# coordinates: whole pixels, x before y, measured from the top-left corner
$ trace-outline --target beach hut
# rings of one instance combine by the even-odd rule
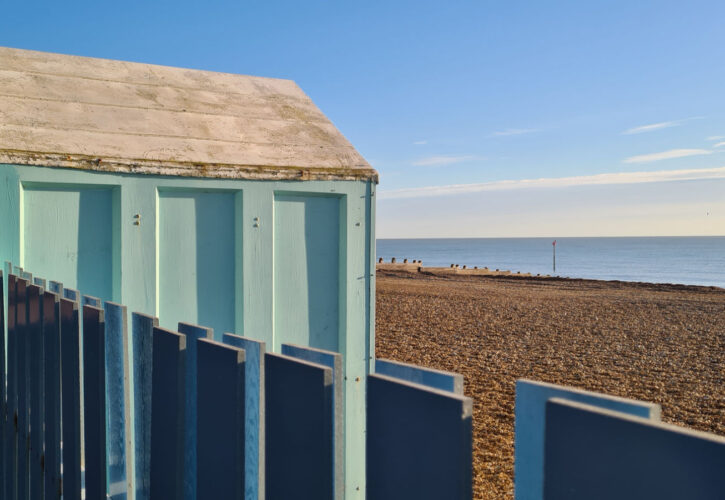
[[[344,354],[347,457],[364,457],[364,382],[373,355],[374,267],[374,197],[378,174],[293,81],[0,48],[0,258],[87,294],[126,304],[128,309],[158,316],[162,326],[175,328],[179,320],[213,327],[216,338],[229,331],[266,341],[268,350],[278,351],[283,342],[336,351]],[[353,491],[363,466],[348,459],[346,476]]]

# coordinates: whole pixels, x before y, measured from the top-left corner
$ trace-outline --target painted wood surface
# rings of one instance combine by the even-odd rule
[[[78,302],[64,298],[60,300],[61,342],[61,392],[62,430],[62,456],[63,476],[62,485],[63,499],[81,500],[81,429],[80,360],[80,322]]]
[[[722,498],[725,490],[725,437],[691,430],[677,426],[559,398],[553,398],[546,403],[544,500],[606,500],[610,499],[633,500],[648,498],[663,500],[714,500]]]
[[[515,420],[515,450],[514,473],[515,481],[514,490],[515,500],[542,500],[543,494],[544,447],[546,415],[546,402],[551,398],[557,397],[655,420],[660,420],[660,405],[605,395],[573,388],[535,381],[520,379],[516,383]]]
[[[32,284],[27,287],[28,307],[27,340],[28,378],[28,413],[29,437],[28,444],[29,500],[42,500],[44,483],[43,470],[43,445],[44,441],[43,402],[43,381],[44,371],[42,333],[42,304],[43,290],[39,285]]]
[[[185,388],[186,372],[185,368],[187,337],[178,333],[156,327],[153,330],[153,353],[152,386],[156,389],[152,391],[150,481],[150,496],[151,500],[162,499],[184,499],[185,454],[184,452],[186,427],[185,418]]]
[[[105,500],[108,491],[107,458],[106,450],[107,422],[105,393],[106,389],[105,350],[106,351],[104,310],[86,304],[83,308],[83,332],[82,337],[83,351],[83,378],[84,459],[85,499],[90,500]]]
[[[265,452],[266,492],[268,500],[279,500],[293,498],[313,498],[321,500],[332,499],[334,494],[333,457],[333,423],[331,418],[333,403],[332,369],[326,366],[315,364],[278,354],[266,353],[265,358],[266,424],[266,448]]]
[[[7,306],[5,300],[6,296],[5,285],[7,282],[6,273],[0,270],[0,492],[4,492],[4,487],[6,480],[6,471],[7,465],[5,456],[6,436],[7,407],[6,364],[6,318],[5,311]]]
[[[58,295],[50,291],[43,293],[42,324],[44,378],[43,386],[44,410],[43,416],[44,422],[44,496],[45,500],[60,499],[62,491],[61,474],[61,365],[60,342],[60,299]]]
[[[17,411],[17,328],[16,324],[17,298],[17,276],[13,274],[7,274],[7,300],[8,306],[6,315],[7,319],[7,386],[5,412],[6,418],[3,423],[5,428],[5,446],[3,453],[4,481],[2,486],[3,498],[14,498],[17,473],[16,471],[17,441],[15,422]]]
[[[438,370],[390,360],[380,359],[375,359],[375,373],[392,377],[433,388],[463,395],[463,376],[455,373]]]
[[[266,348],[266,343],[231,334],[225,333],[222,341],[227,344],[245,350],[245,422],[244,426],[245,446],[245,500],[265,500],[265,448],[265,404],[264,363]]]
[[[232,500],[242,500],[246,499],[245,490],[245,354],[243,349],[206,339],[200,339],[197,346],[198,353],[197,432],[197,488],[194,499],[221,498]]]
[[[160,318],[162,325],[173,328],[179,320],[171,309],[160,306],[194,289],[195,298],[215,296],[217,290],[204,281],[206,275],[182,268],[184,289],[161,286],[160,249],[170,252],[168,260],[184,261],[197,242],[190,234],[180,233],[177,248],[160,243],[163,217],[156,209],[163,206],[164,196],[178,192],[197,193],[204,200],[226,200],[233,192],[233,263],[216,283],[232,295],[223,299],[233,304],[233,326],[215,330],[243,332],[250,338],[265,342],[269,350],[279,352],[281,342],[303,343],[298,339],[314,333],[313,345],[343,353],[345,413],[345,476],[346,498],[364,498],[365,388],[372,361],[374,302],[374,240],[373,215],[374,183],[361,181],[270,181],[224,180],[102,174],[93,172],[22,166],[0,165],[0,225],[8,237],[0,239],[0,257],[24,264],[32,254],[25,255],[30,246],[42,244],[45,240],[35,240],[19,226],[27,221],[27,191],[40,195],[42,190],[63,195],[93,191],[111,193],[112,292],[110,297],[84,289],[84,293],[127,305],[129,311],[137,311],[153,317],[170,310]],[[64,282],[63,296],[80,298],[77,268],[84,265],[71,259],[78,257],[72,250],[39,277]],[[310,208],[310,225],[290,227],[288,238],[293,245],[274,243],[277,236],[275,200],[287,205],[291,213],[298,204]],[[220,260],[214,247],[201,245],[203,255],[194,257],[213,271]],[[283,274],[290,261],[298,265],[295,284],[275,283],[275,277]],[[337,262],[319,259],[317,248],[334,253],[337,246]],[[305,313],[306,321],[298,325],[285,324],[290,315]],[[318,306],[323,308],[322,321],[308,316]],[[294,307],[284,317],[285,303],[296,297]],[[292,226],[299,214],[292,214],[281,223]],[[301,249],[307,246],[314,250],[308,261]],[[219,239],[229,248],[231,237]],[[86,216],[77,212],[75,225]],[[176,218],[180,229],[186,221],[181,217]],[[76,269],[64,277],[60,271]],[[205,317],[203,311],[195,313],[196,318]],[[223,324],[230,324],[228,311]],[[290,338],[274,333],[289,332]],[[280,321],[275,328],[275,315]]]
[[[331,421],[333,426],[333,465],[334,499],[344,499],[344,461],[343,400],[343,390],[342,357],[339,353],[289,344],[282,344],[282,354],[298,359],[328,367],[332,370],[333,398]]]
[[[379,374],[371,374],[368,381],[367,438],[368,475],[367,486],[369,497],[378,500],[472,499],[472,399],[461,395],[435,389]]]
[[[16,414],[17,428],[17,464],[16,468],[17,494],[18,499],[25,499],[28,495],[28,473],[29,469],[28,446],[29,442],[28,381],[28,330],[27,321],[28,317],[27,304],[27,289],[29,285],[28,280],[20,278],[17,282],[16,323],[17,345],[17,410]]]

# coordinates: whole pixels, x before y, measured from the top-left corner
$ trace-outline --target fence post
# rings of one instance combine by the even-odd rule
[[[213,339],[213,329],[196,325],[180,322],[178,326],[178,332],[186,337],[185,372],[185,413],[184,422],[186,430],[184,436],[184,480],[185,500],[196,500],[197,484],[197,409],[196,405],[197,395],[197,353],[198,339]]]
[[[105,365],[105,338],[104,311],[92,305],[83,305],[83,373],[84,397],[85,477],[85,500],[106,500],[107,485],[105,391],[106,382]]]
[[[81,438],[80,363],[80,330],[78,302],[63,297],[60,301],[60,316],[61,330],[60,334],[61,370],[62,445],[62,488],[63,500],[81,500]]]
[[[16,305],[17,311],[16,321],[17,347],[17,396],[18,400],[16,417],[17,425],[17,500],[25,500],[28,496],[28,448],[29,444],[28,425],[28,338],[27,315],[27,290],[28,284],[27,280],[20,278],[17,283],[17,301]]]
[[[39,285],[28,285],[27,291],[28,301],[28,322],[27,326],[28,338],[27,346],[28,372],[28,379],[29,437],[28,457],[29,469],[29,499],[38,500],[42,498],[44,482],[42,457],[44,440],[43,403],[42,387],[44,372],[44,359],[42,339],[42,306],[43,290]]]
[[[4,433],[5,445],[3,452],[4,481],[2,488],[4,498],[14,499],[17,474],[16,469],[17,446],[15,424],[15,420],[17,412],[17,346],[16,311],[16,295],[17,277],[13,274],[8,274],[7,293],[8,308],[7,313],[7,387],[4,426]]]
[[[7,411],[5,363],[6,341],[5,316],[5,273],[0,270],[0,484],[0,493],[6,482],[6,475],[5,471],[6,467],[5,454],[6,438],[6,419]]]
[[[132,320],[131,344],[130,353],[127,358],[127,370],[131,392],[129,396],[129,437],[134,446],[129,446],[127,460],[130,468],[129,473],[133,478],[136,500],[150,500],[151,440],[152,357],[153,345],[153,329],[158,326],[158,318],[134,312],[131,316]]]
[[[214,498],[234,500],[245,500],[245,352],[241,349],[207,339],[202,339],[198,341],[197,432],[197,500]]]
[[[266,424],[266,492],[268,500],[283,500],[293,498],[313,498],[317,500],[331,500],[334,494],[333,461],[333,424],[332,419],[333,391],[332,368],[277,354],[267,353],[265,357]]]
[[[265,427],[264,423],[265,407],[264,360],[266,347],[264,342],[230,334],[226,332],[223,336],[223,343],[241,348],[245,351],[245,443],[245,487],[248,499],[265,500],[265,473],[264,469],[265,461]]]
[[[43,295],[43,329],[44,377],[44,418],[45,422],[44,457],[45,476],[44,493],[47,500],[60,499],[61,495],[60,457],[61,408],[60,402],[61,394],[60,332],[60,301],[58,295],[52,292],[46,291]]]
[[[150,500],[181,500],[184,496],[184,482],[185,386],[185,370],[186,336],[157,327],[153,328],[153,340],[151,424]]]

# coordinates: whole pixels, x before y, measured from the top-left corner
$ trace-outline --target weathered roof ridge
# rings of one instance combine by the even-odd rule
[[[377,179],[377,173],[293,81],[32,51],[0,47],[0,163],[22,164],[141,174],[250,179]]]

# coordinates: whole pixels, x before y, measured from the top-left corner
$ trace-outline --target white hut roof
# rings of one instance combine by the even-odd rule
[[[203,71],[31,51],[0,47],[0,163],[63,167],[112,172],[242,179],[377,179],[377,173],[293,81]]]

